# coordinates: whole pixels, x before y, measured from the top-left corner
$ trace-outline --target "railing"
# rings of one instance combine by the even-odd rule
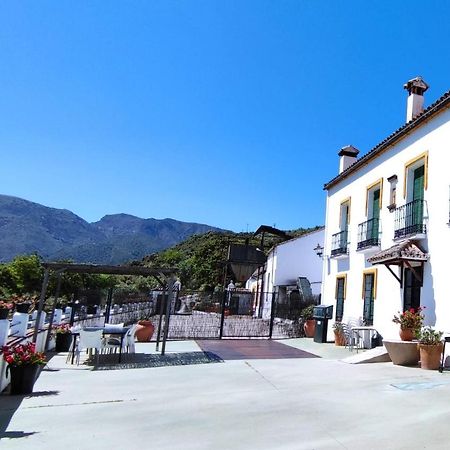
[[[395,223],[394,240],[415,234],[426,234],[426,226],[424,223],[424,219],[425,201],[420,199],[421,200],[415,200],[395,209]]]
[[[369,220],[358,225],[358,233],[357,250],[365,249],[366,248],[375,246],[379,246],[379,218],[373,218]]]
[[[345,230],[338,233],[332,235],[332,243],[331,256],[333,257],[341,255],[347,254],[348,246],[348,232],[349,231]]]

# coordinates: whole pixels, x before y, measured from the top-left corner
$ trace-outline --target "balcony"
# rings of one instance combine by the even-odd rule
[[[338,258],[346,257],[348,254],[348,232],[349,231],[345,230],[338,233],[332,235],[332,242],[331,257]]]
[[[419,199],[421,200],[415,200],[395,209],[395,221],[394,240],[398,240],[409,237],[413,237],[416,239],[424,238],[426,234],[426,226],[424,222],[424,213],[426,206],[426,201]]]
[[[362,251],[372,249],[375,247],[377,248],[380,246],[379,233],[379,227],[380,223],[378,218],[373,218],[369,220],[358,225],[358,233],[357,250]]]

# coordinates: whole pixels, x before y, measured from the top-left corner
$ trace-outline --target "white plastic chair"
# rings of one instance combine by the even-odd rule
[[[93,349],[95,350],[97,365],[99,361],[99,353],[104,347],[102,336],[103,336],[103,330],[88,331],[86,330],[80,330],[80,334],[76,350],[77,364],[78,366],[79,364],[81,350],[87,349],[89,350]]]
[[[137,324],[134,324],[128,331],[124,337],[122,341],[122,351],[125,350],[129,353],[135,353],[135,333],[137,328]],[[114,351],[120,348],[120,343],[121,343],[120,339],[115,337],[110,338],[106,339],[104,344],[105,348],[110,349],[114,349]]]

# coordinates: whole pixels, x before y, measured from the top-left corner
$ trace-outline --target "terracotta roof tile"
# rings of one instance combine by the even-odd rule
[[[324,190],[326,190],[333,186],[356,170],[360,167],[366,164],[391,145],[392,145],[413,129],[420,125],[435,114],[439,112],[442,108],[450,106],[450,89],[436,101],[427,108],[419,115],[399,128],[378,144],[354,163],[341,173],[324,185]]]
[[[390,261],[393,262],[403,260],[424,261],[428,261],[428,254],[424,253],[417,245],[410,241],[405,241],[405,242],[397,244],[387,249],[381,251],[368,258],[367,261],[373,264],[380,264],[385,263]]]

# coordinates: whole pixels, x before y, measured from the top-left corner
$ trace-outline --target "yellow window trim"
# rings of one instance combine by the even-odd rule
[[[383,185],[383,178],[380,178],[380,179],[366,187],[366,217],[368,213],[368,205],[369,191],[375,187],[379,185],[380,186],[380,190],[379,205],[380,210],[382,209],[382,205]]]
[[[427,151],[408,161],[409,162],[405,163],[404,172],[403,195],[406,199],[407,179],[408,169],[414,164],[422,159],[424,159],[424,190],[427,190],[428,184],[428,151]]]
[[[373,286],[374,294],[374,300],[376,299],[377,295],[377,275],[378,269],[376,268],[372,268],[374,269],[368,269],[363,271],[362,284],[362,299],[364,299],[364,287],[365,275],[373,274],[374,276],[374,282]]]
[[[347,285],[347,274],[340,274],[336,276],[335,295],[335,299],[337,299],[337,295],[338,281],[340,279],[344,279],[344,293],[343,297],[344,301],[346,299]]]
[[[344,205],[346,203],[348,203],[349,210],[348,213],[348,223],[350,223],[351,219],[351,197],[347,197],[349,198],[346,198],[340,202],[340,206],[339,213],[340,214],[339,219],[339,224],[340,222],[341,213],[342,205]]]

